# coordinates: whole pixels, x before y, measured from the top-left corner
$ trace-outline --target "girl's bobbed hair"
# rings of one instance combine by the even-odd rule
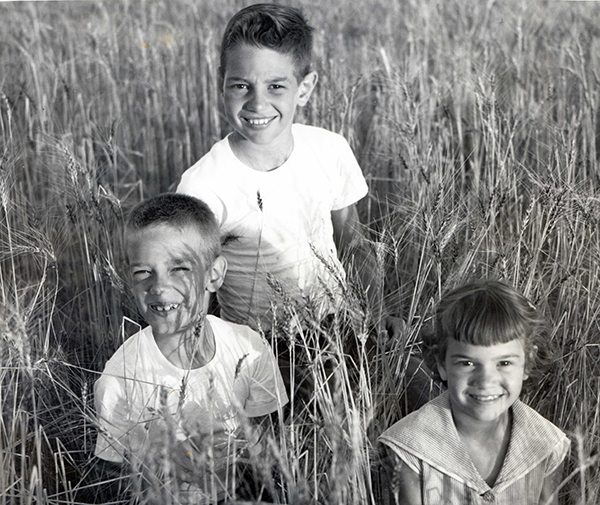
[[[437,360],[444,361],[449,339],[480,346],[488,346],[505,343],[521,338],[524,342],[527,360],[526,367],[529,374],[532,365],[530,357],[536,354],[539,342],[545,333],[546,327],[544,318],[530,301],[511,286],[496,280],[477,280],[466,284],[447,293],[442,297],[437,307],[433,331],[424,338],[424,355],[426,363],[432,370],[437,370]]]

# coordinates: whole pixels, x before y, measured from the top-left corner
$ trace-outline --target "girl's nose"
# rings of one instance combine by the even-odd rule
[[[473,376],[473,385],[477,387],[484,388],[488,386],[496,383],[498,378],[498,372],[495,366],[479,366],[476,370]]]

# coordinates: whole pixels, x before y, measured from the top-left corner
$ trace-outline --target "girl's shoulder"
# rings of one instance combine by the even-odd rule
[[[513,436],[522,433],[526,434],[528,440],[538,440],[550,444],[558,442],[567,438],[564,432],[550,421],[536,411],[518,399],[512,406],[513,418]]]
[[[570,441],[566,434],[559,428],[532,408],[519,400],[512,406],[513,418],[513,426],[511,436],[511,446],[514,452],[532,454],[541,459],[558,454],[560,459],[564,458],[570,447]]]
[[[412,447],[418,451],[422,448],[435,447],[440,438],[445,438],[444,434],[454,429],[448,393],[443,393],[427,403],[418,410],[409,414],[390,427],[379,436],[379,441],[387,445],[398,445],[406,447]]]

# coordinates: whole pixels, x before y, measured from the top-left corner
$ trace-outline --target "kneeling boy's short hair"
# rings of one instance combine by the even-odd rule
[[[210,209],[203,201],[188,195],[173,193],[165,193],[142,201],[131,210],[126,223],[126,232],[141,230],[154,225],[163,224],[175,227],[194,226],[203,239],[204,247],[202,253],[207,264],[212,262],[221,252],[221,248],[218,224],[214,215]]]
[[[255,4],[242,9],[233,16],[226,26],[222,40],[220,55],[220,66],[221,78],[225,73],[227,53],[236,46],[243,44],[271,49],[284,54],[290,54],[294,60],[296,71],[296,77],[300,79],[306,76],[311,70],[313,36],[313,30],[299,10],[291,7],[274,4]]]

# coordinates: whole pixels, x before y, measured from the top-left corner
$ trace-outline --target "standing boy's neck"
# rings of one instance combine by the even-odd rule
[[[276,169],[285,163],[290,156],[294,148],[294,141],[290,131],[289,139],[281,139],[272,146],[267,146],[254,144],[241,136],[237,132],[233,132],[229,137],[229,144],[235,156],[245,165],[257,171],[266,172]]]

